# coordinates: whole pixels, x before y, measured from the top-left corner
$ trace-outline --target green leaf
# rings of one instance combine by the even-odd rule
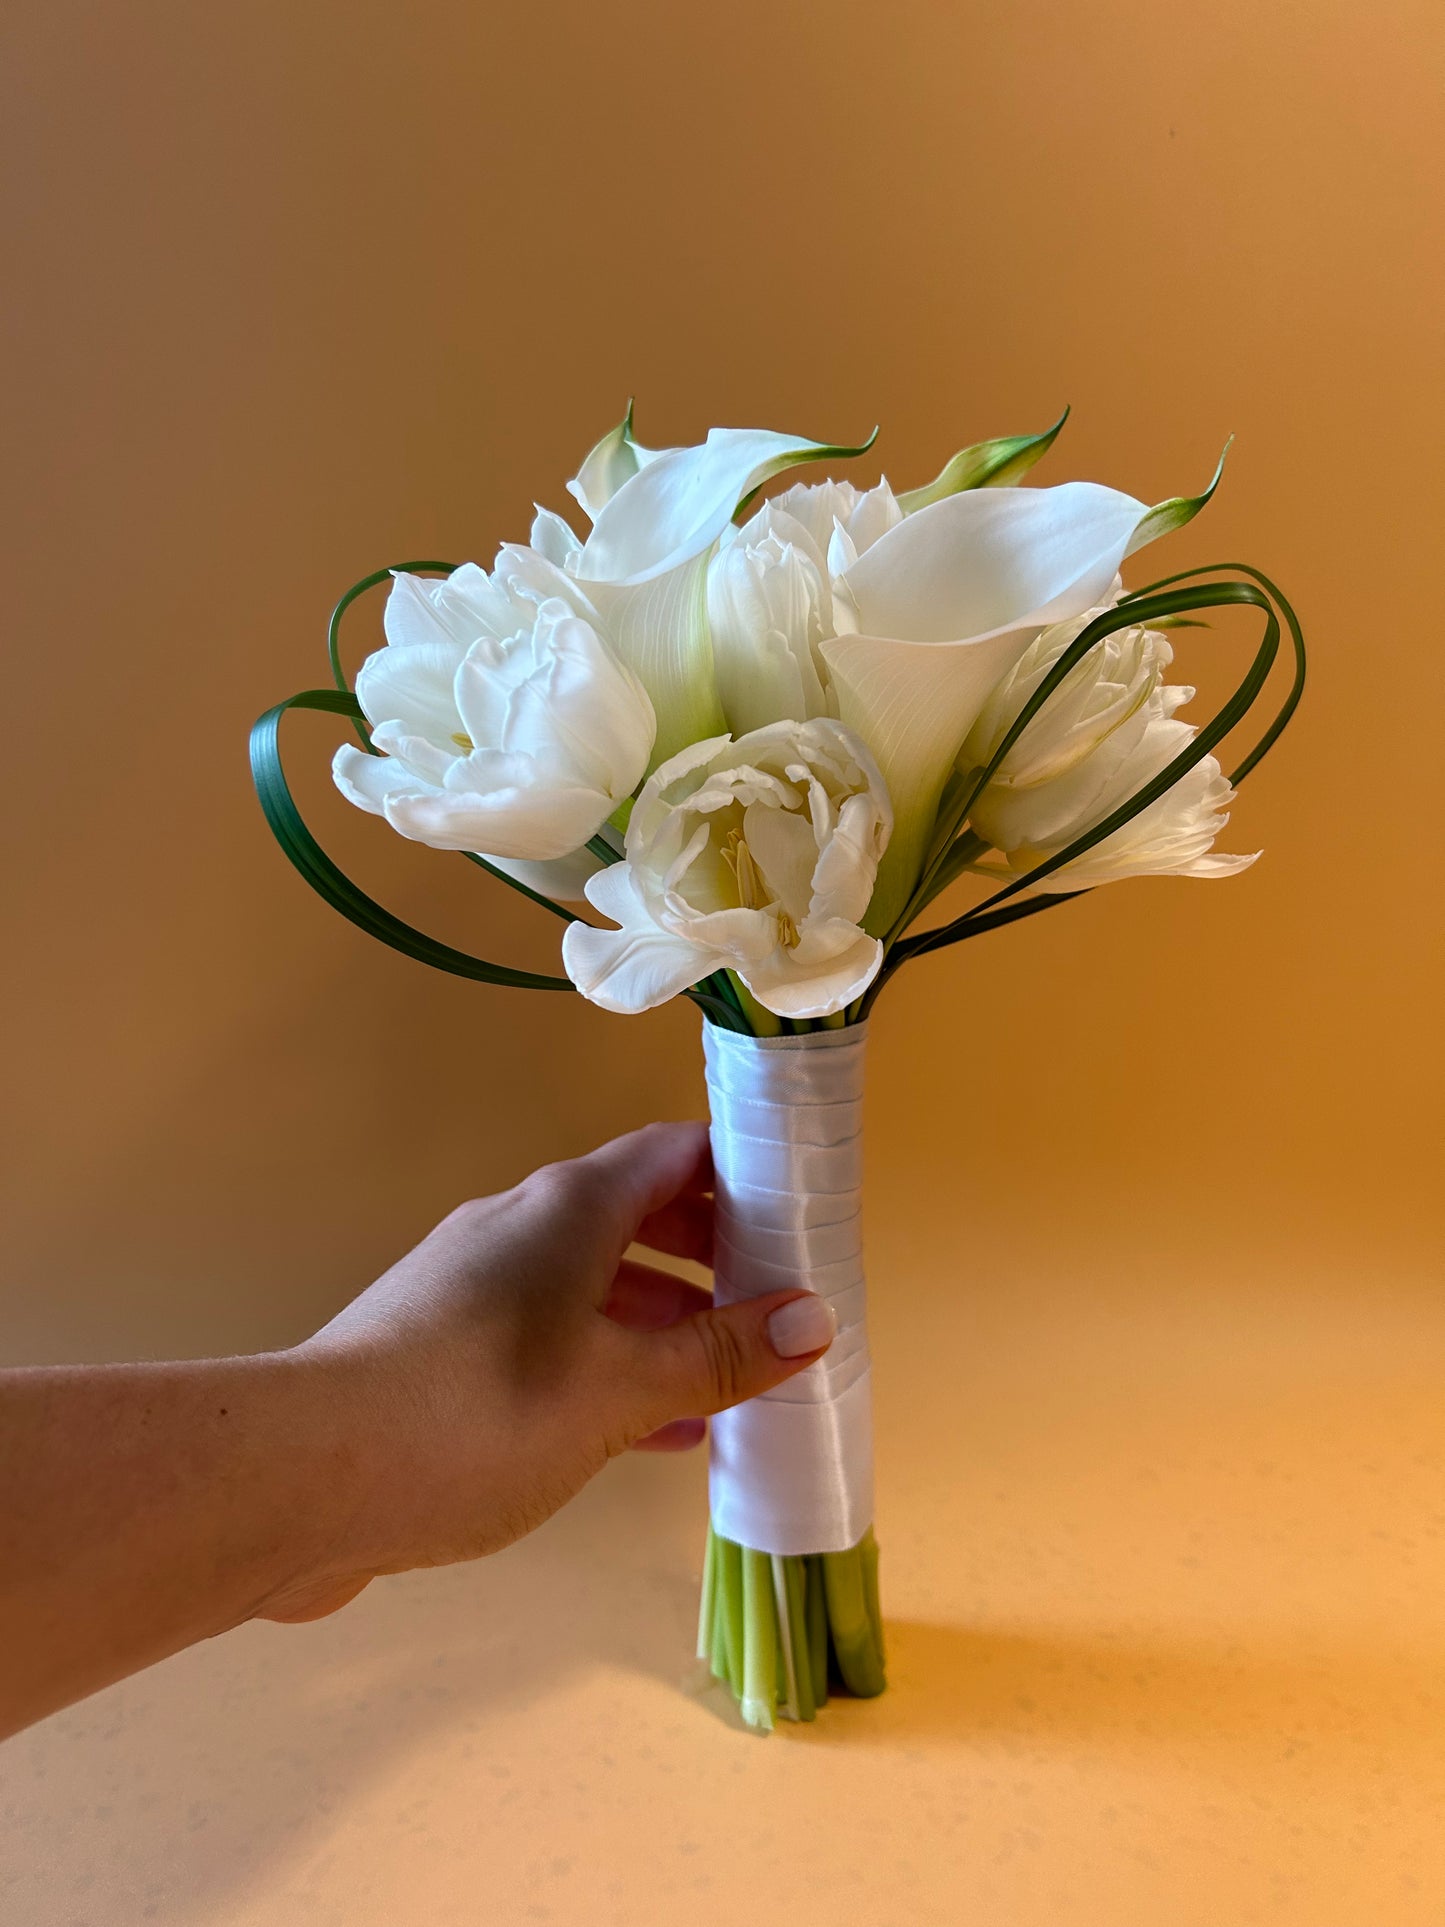
[[[268,824],[286,856],[312,888],[339,913],[373,937],[417,961],[461,977],[508,987],[573,992],[570,979],[517,970],[476,958],[415,930],[370,899],[334,864],[307,829],[286,782],[279,749],[279,724],[289,709],[312,709],[359,719],[362,713],[355,697],[345,690],[313,690],[302,692],[267,711],[253,726],[250,741],[251,770],[257,794]]]
[[[931,484],[897,497],[905,516],[951,495],[974,488],[1017,485],[1048,451],[1063,428],[1070,412],[1068,407],[1051,428],[1036,435],[1005,437],[979,443],[957,452]]]
[[[1139,522],[1125,552],[1126,558],[1151,542],[1184,526],[1196,516],[1211,500],[1220,482],[1233,439],[1232,435],[1226,443],[1213,477],[1207,488],[1197,496],[1171,498],[1153,507]]]

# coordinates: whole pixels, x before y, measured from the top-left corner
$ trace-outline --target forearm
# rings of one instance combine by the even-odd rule
[[[235,1625],[338,1563],[359,1486],[354,1450],[328,1382],[301,1353],[224,1360],[0,1372],[0,1509],[5,1541],[0,1564],[0,1736],[196,1641]]]

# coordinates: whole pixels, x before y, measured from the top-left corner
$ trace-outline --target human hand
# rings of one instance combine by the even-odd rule
[[[707,1291],[624,1255],[634,1241],[666,1255],[710,1263],[712,1238],[711,1170],[705,1126],[653,1125],[578,1159],[542,1168],[512,1190],[464,1205],[292,1355],[330,1408],[338,1477],[330,1530],[312,1569],[291,1576],[258,1615],[281,1620],[312,1619],[339,1608],[377,1574],[470,1559],[498,1549],[539,1525],[614,1456],[631,1447],[674,1449],[698,1443],[709,1414],[764,1391],[814,1362],[834,1335],[831,1309],[809,1293],[780,1292],[716,1310]]]

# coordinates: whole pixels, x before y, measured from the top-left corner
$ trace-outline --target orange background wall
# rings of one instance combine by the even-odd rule
[[[898,487],[924,480],[962,442],[1075,415],[1039,480],[1097,477],[1151,499],[1200,486],[1233,431],[1228,479],[1205,519],[1158,551],[1160,569],[1237,555],[1270,569],[1298,599],[1317,666],[1300,722],[1246,788],[1226,843],[1267,855],[1236,884],[1132,884],[913,969],[880,1007],[873,1096],[872,1213],[941,1246],[1194,1250],[1223,1272],[1413,1264],[1428,1239],[1437,1049],[1440,630],[1440,14],[1429,4],[957,5],[489,6],[77,6],[62,0],[11,22],[9,127],[5,907],[5,1352],[35,1358],[259,1345],[299,1335],[455,1199],[651,1116],[699,1109],[694,1013],[685,1006],[639,1021],[443,979],[373,946],[314,901],[269,842],[245,775],[246,726],[274,698],[325,679],[321,637],[334,593],[372,566],[415,554],[482,558],[517,538],[634,391],[644,440],[689,440],[717,420],[850,438],[882,422],[878,456]],[[455,861],[401,843],[327,794],[331,724],[301,719],[290,752],[331,845],[390,905],[487,954],[541,964],[553,953],[551,922]],[[1186,674],[1243,664],[1244,629],[1184,640]],[[356,615],[353,651],[376,639],[378,609]]]

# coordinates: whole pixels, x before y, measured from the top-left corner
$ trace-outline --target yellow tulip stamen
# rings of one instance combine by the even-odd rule
[[[475,745],[472,739],[464,732],[458,731],[451,734],[450,740],[462,750],[469,754],[474,751]]]
[[[735,829],[728,832],[722,841],[721,854],[735,881],[739,907],[751,910],[765,910],[776,901],[776,895],[754,857],[741,831]],[[781,946],[791,949],[799,943],[799,933],[795,922],[789,913],[780,906],[775,910]]]

